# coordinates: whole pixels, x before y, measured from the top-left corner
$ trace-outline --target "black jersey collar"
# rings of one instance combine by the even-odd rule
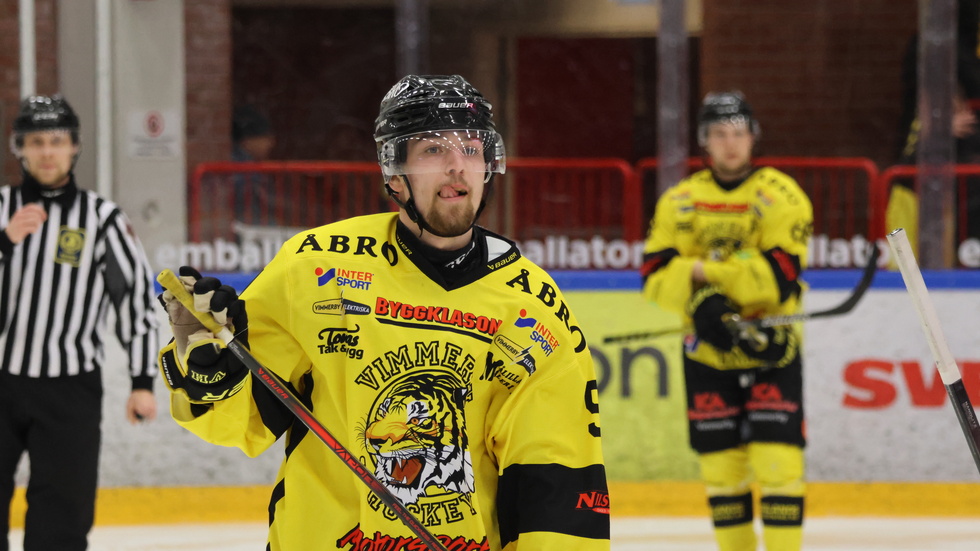
[[[24,204],[42,202],[46,208],[53,202],[57,202],[64,208],[68,208],[73,203],[78,191],[73,172],[69,174],[69,181],[63,186],[56,188],[52,188],[45,186],[40,183],[27,171],[23,171],[23,180],[21,186],[21,192]]]
[[[466,245],[458,250],[448,251],[437,249],[423,242],[409,229],[399,221],[396,228],[396,242],[403,252],[424,274],[447,290],[460,288],[480,279],[492,271],[517,259],[521,256],[514,243],[479,226],[474,226],[472,240]]]
[[[759,167],[753,167],[744,177],[733,180],[727,181],[720,180],[714,170],[712,168],[711,171],[712,177],[719,187],[720,187],[727,191],[731,191],[733,190],[749,179],[759,170]]]

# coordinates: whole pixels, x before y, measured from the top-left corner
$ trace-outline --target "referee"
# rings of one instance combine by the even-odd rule
[[[0,524],[3,528],[0,551],[8,551],[9,510],[14,488],[13,479],[20,458],[26,450],[30,460],[24,551],[71,551],[87,549],[87,535],[93,523],[100,450],[103,346],[109,305],[116,313],[115,335],[128,351],[132,390],[125,411],[130,423],[156,417],[156,405],[152,392],[158,345],[154,290],[149,264],[129,222],[116,204],[77,186],[72,169],[79,153],[79,120],[62,96],[33,96],[23,101],[13,125],[11,148],[24,169],[21,186],[0,188],[0,469]]]

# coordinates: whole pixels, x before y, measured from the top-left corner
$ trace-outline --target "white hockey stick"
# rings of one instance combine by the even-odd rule
[[[888,234],[887,239],[919,317],[942,381],[946,389],[978,470],[980,470],[980,426],[973,406],[965,389],[960,372],[946,341],[936,312],[904,229],[900,228]]]

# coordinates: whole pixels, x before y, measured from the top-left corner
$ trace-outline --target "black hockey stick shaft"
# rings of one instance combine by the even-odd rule
[[[881,251],[877,244],[872,242],[867,264],[863,268],[861,278],[847,299],[840,304],[827,310],[805,313],[773,316],[751,320],[735,318],[739,330],[745,330],[754,327],[765,328],[792,324],[818,318],[842,315],[850,312],[858,303],[870,287],[877,271],[877,264]],[[652,331],[639,332],[630,334],[607,336],[602,340],[606,344],[639,340],[646,340],[692,331],[689,326],[680,326]]]
[[[881,252],[877,244],[872,242],[868,261],[863,269],[861,278],[847,299],[842,303],[830,309],[815,312],[767,317],[756,320],[743,320],[740,324],[753,325],[760,327],[771,327],[792,324],[818,318],[835,316],[849,313],[858,303],[872,284],[877,271],[877,265]]]
[[[974,460],[975,464],[980,472],[980,426],[974,408],[963,383],[961,377],[951,384],[945,385],[948,394]]]
[[[219,324],[210,313],[194,310],[193,299],[177,276],[170,270],[163,270],[156,279],[163,288],[169,291],[209,330],[224,342],[234,355],[239,358],[254,376],[258,379],[312,432],[333,452],[337,455],[352,472],[432,551],[447,551],[445,546],[404,506],[398,498],[346,449],[279,378],[263,366],[250,352],[247,347],[234,340],[234,336],[227,327]]]
[[[946,389],[976,466],[980,472],[980,426],[973,406],[965,389],[960,371],[945,339],[938,317],[904,229],[900,228],[887,235],[888,241],[918,315],[941,378]]]

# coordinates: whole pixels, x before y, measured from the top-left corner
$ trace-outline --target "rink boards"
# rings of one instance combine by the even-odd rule
[[[920,514],[980,516],[977,471],[937,373],[912,304],[897,273],[881,271],[869,292],[850,315],[805,324],[805,394],[808,438],[807,471],[812,489],[807,507],[815,514]],[[607,468],[612,483],[613,510],[616,515],[700,514],[704,507],[695,458],[686,445],[686,423],[679,337],[603,345],[602,338],[676,325],[678,319],[641,300],[636,272],[554,272],[593,350],[601,392],[601,420]],[[262,516],[282,453],[279,446],[252,460],[239,451],[208,445],[177,426],[167,415],[167,398],[161,382],[156,385],[161,418],[134,428],[123,421],[123,405],[128,391],[122,351],[115,345],[108,347],[99,523],[115,523],[176,522],[185,514],[205,520],[214,515],[235,519],[250,514]],[[964,375],[964,382],[975,404],[980,398],[980,273],[957,271],[924,274],[950,345]],[[811,289],[804,302],[807,310],[830,308],[845,299],[860,275],[856,270],[807,272]],[[251,274],[222,277],[241,290],[251,278]],[[211,513],[197,512],[195,504],[222,503],[221,509],[204,505]],[[26,480],[23,467],[17,482]]]
[[[978,481],[978,472],[939,377],[910,299],[898,272],[879,271],[872,289],[849,315],[814,320],[804,324],[804,389],[807,424],[807,467],[809,480],[827,481]],[[603,431],[608,465],[616,478],[631,480],[693,478],[697,472],[693,455],[682,444],[687,440],[681,357],[681,339],[675,336],[620,344],[602,344],[604,336],[629,334],[678,324],[677,319],[644,302],[638,295],[638,284],[632,274],[568,274],[566,282],[559,281],[590,340],[600,381]],[[975,404],[980,401],[980,273],[959,271],[924,274],[950,347],[959,364],[965,384]],[[825,310],[847,299],[860,274],[853,270],[838,271],[813,271],[805,275],[811,287],[805,298],[805,311]],[[613,290],[596,290],[604,277]]]

